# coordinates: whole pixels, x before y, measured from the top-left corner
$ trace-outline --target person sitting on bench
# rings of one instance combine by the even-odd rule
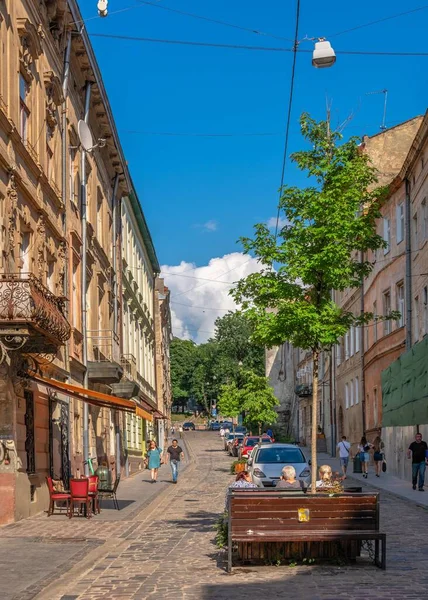
[[[282,475],[280,481],[276,484],[276,489],[294,490],[298,490],[300,491],[305,490],[304,482],[296,479],[296,472],[293,466],[285,466],[282,470]]]

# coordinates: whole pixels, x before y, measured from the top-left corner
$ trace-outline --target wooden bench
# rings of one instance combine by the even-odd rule
[[[230,488],[228,500],[229,513],[228,528],[228,572],[231,572],[234,545],[238,547],[240,558],[244,560],[258,559],[275,560],[276,554],[272,552],[272,546],[280,547],[282,558],[302,558],[306,557],[321,558],[344,556],[349,559],[354,559],[360,555],[363,542],[367,542],[374,559],[374,563],[382,569],[386,569],[386,534],[379,532],[379,499],[377,493],[352,494],[348,493],[337,495],[293,493],[289,491],[268,491],[261,489]],[[307,509],[309,513],[309,522],[299,522],[299,509]],[[371,542],[375,541],[374,552]]]

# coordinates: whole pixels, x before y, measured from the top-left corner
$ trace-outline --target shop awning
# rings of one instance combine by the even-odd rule
[[[52,379],[33,374],[29,377],[34,381],[56,391],[65,393],[69,396],[88,403],[94,405],[137,414],[137,409],[141,410],[133,401],[120,398],[107,394]],[[153,416],[149,415],[151,421]]]
[[[137,416],[142,418],[151,422],[153,421],[153,415],[149,412],[138,406],[136,408],[136,414]]]

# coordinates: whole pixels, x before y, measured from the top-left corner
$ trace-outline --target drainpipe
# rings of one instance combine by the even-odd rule
[[[61,188],[62,199],[64,206],[64,211],[62,223],[63,225],[63,235],[65,239],[64,274],[63,291],[64,297],[69,298],[69,283],[68,279],[69,275],[69,252],[67,235],[68,231],[67,218],[68,203],[67,186],[67,150],[68,146],[67,125],[67,103],[70,68],[71,42],[71,30],[67,35],[67,43],[64,56],[64,63],[63,82],[62,89],[63,93],[62,114],[62,134],[61,138],[62,148],[62,179]],[[67,381],[70,381],[69,341],[65,341],[64,356],[65,368],[67,372]],[[69,435],[70,425],[70,413],[67,424],[68,432],[69,446],[67,450],[69,459],[68,462],[70,466],[70,459],[72,453],[72,436]],[[64,312],[68,318],[69,313],[68,306]],[[65,302],[63,306],[67,306]],[[70,404],[69,397],[68,404]],[[70,474],[70,468],[68,475]]]
[[[361,403],[362,409],[362,434],[365,435],[366,429],[366,401],[365,378],[365,351],[364,326],[362,326],[360,339],[361,357],[361,383],[362,399]],[[362,316],[365,310],[364,296],[365,292],[364,283],[364,278],[362,278],[361,287],[361,291],[360,310]],[[361,252],[360,260],[362,264],[364,260],[364,254],[365,253]]]
[[[81,226],[82,248],[81,275],[81,301],[82,323],[82,332],[83,336],[82,345],[83,365],[85,369],[83,384],[85,388],[88,388],[88,370],[87,366],[88,360],[87,329],[87,305],[86,301],[87,289],[87,193],[86,166],[86,152],[82,147],[81,158]],[[88,402],[83,402],[83,457],[86,464],[84,466],[85,475],[89,477],[89,467],[88,463],[89,455],[89,415]],[[91,89],[91,82],[86,82],[85,96],[84,121],[88,123],[90,105]]]
[[[405,180],[405,221],[406,265],[406,342],[406,350],[409,350],[412,346],[412,273],[411,250],[411,211],[410,182],[407,177]]]

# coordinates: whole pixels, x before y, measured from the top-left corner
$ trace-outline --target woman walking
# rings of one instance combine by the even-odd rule
[[[157,483],[158,470],[161,465],[161,459],[162,449],[158,447],[156,441],[151,440],[149,444],[147,455],[148,463],[148,467],[151,471],[151,479],[152,483]]]
[[[362,436],[360,443],[358,446],[359,455],[362,466],[363,477],[368,478],[368,466],[370,458],[369,452],[372,446],[367,440],[365,436]]]
[[[382,470],[382,465],[384,456],[383,454],[384,444],[382,440],[380,434],[380,430],[377,436],[373,442],[375,467],[376,477],[380,477],[380,474]]]

